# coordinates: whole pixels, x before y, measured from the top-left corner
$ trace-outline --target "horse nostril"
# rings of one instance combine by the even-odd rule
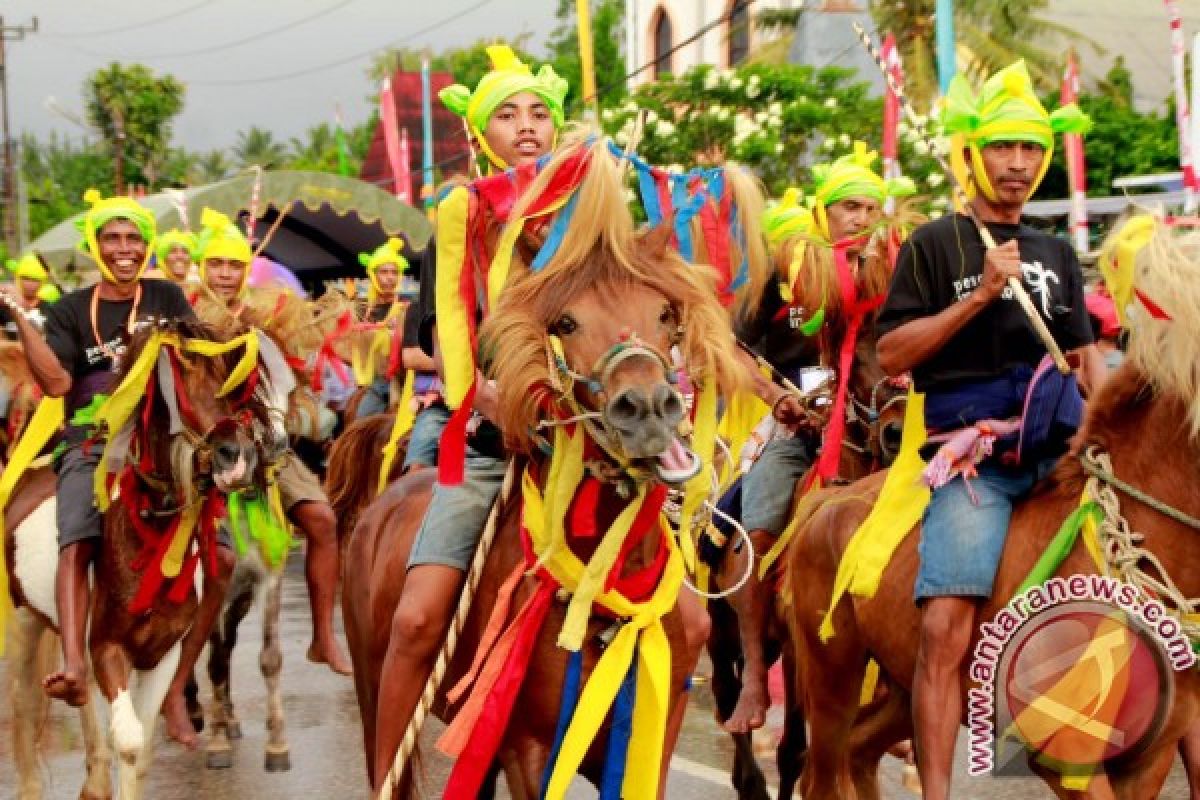
[[[654,404],[656,415],[671,425],[677,422],[684,416],[684,408],[682,400],[678,392],[668,385],[659,385],[654,392]]]
[[[902,442],[902,426],[894,424],[889,424],[884,426],[881,435],[883,445],[886,450],[893,453],[898,452]]]
[[[612,399],[606,408],[606,415],[611,423],[618,426],[632,424],[647,415],[647,403],[645,397],[639,392],[633,389],[627,389]]]
[[[233,443],[223,442],[215,447],[215,451],[218,460],[226,464],[230,464],[236,462],[240,454],[240,448]]]

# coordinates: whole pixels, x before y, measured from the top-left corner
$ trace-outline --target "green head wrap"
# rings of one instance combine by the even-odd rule
[[[244,294],[247,287],[253,255],[249,242],[239,228],[224,214],[206,207],[202,212],[201,221],[203,228],[198,237],[197,249],[200,256],[200,271],[201,279],[207,286],[208,280],[205,263],[208,259],[215,258],[239,261],[245,264],[242,281],[237,294],[239,298]]]
[[[403,273],[408,269],[409,264],[402,254],[404,240],[393,236],[371,253],[360,253],[358,257],[360,263],[366,270],[370,283],[369,300],[373,303],[382,292],[377,282],[376,273],[379,266],[389,263],[396,265],[398,272]]]
[[[482,77],[473,92],[459,83],[440,90],[439,97],[445,106],[455,114],[464,118],[486,156],[496,167],[503,169],[509,166],[495,154],[484,138],[483,132],[495,111],[509,98],[518,93],[530,92],[542,99],[550,113],[556,130],[562,127],[565,118],[564,103],[569,84],[548,65],[543,65],[536,74],[506,45],[492,45],[486,49],[492,64],[492,69]]]
[[[57,302],[61,297],[61,292],[53,283],[47,282],[40,287],[37,294],[38,298],[43,302],[48,304]]]
[[[8,260],[6,266],[9,272],[17,279],[28,279],[44,283],[49,280],[49,275],[44,265],[35,253],[28,252],[18,260]]]
[[[163,269],[167,257],[175,247],[183,247],[194,262],[197,258],[197,237],[189,232],[175,229],[164,233],[159,236],[156,247],[156,254],[159,267]]]
[[[75,224],[84,236],[78,248],[90,256],[96,263],[104,280],[114,284],[118,282],[102,259],[97,237],[101,228],[110,221],[123,218],[133,223],[138,229],[147,246],[145,259],[134,281],[139,279],[144,271],[154,250],[156,230],[156,219],[152,212],[132,198],[121,196],[104,198],[96,188],[90,188],[83,194],[83,200],[91,206]]]
[[[813,180],[813,196],[810,202],[817,228],[827,242],[831,239],[826,210],[829,206],[852,197],[863,197],[872,199],[882,204],[887,198],[907,196],[915,193],[915,186],[911,180],[905,177],[884,179],[871,168],[878,156],[875,151],[868,151],[866,142],[856,141],[853,152],[840,157],[831,164],[813,166],[812,170]]]
[[[1029,142],[1041,145],[1045,151],[1044,162],[1031,188],[1030,195],[1036,190],[1051,162],[1055,133],[1086,133],[1091,127],[1091,119],[1073,103],[1048,113],[1034,92],[1028,71],[1022,59],[997,72],[986,81],[977,95],[964,75],[956,75],[948,87],[941,118],[946,133],[956,137],[971,150],[975,182],[987,198],[994,200],[995,196],[983,166],[980,150],[990,144],[1005,141]]]
[[[812,234],[814,223],[812,211],[802,203],[802,192],[795,188],[788,188],[779,202],[766,210],[763,215],[763,229],[769,243],[775,245],[793,237]]]

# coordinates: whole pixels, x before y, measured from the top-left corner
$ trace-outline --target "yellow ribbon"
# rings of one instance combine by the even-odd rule
[[[464,187],[457,187],[438,206],[437,229],[437,261],[435,299],[437,321],[437,338],[443,362],[445,398],[448,407],[453,410],[460,407],[475,380],[474,346],[469,335],[471,319],[461,296],[461,285],[466,249],[467,225],[470,201],[469,191]]]
[[[713,381],[707,381],[696,396],[696,410],[692,441],[693,452],[701,459],[701,470],[685,484],[678,532],[677,536],[686,568],[694,573],[697,561],[695,536],[692,529],[694,519],[703,502],[711,496],[712,490],[711,470],[715,453],[717,422],[717,391]]]
[[[0,656],[4,655],[6,643],[7,621],[11,608],[11,601],[8,582],[8,566],[6,562],[5,527],[3,513],[7,506],[13,490],[24,473],[46,444],[63,423],[65,414],[63,398],[45,397],[39,403],[35,412],[13,451],[9,462],[0,473]]]
[[[408,369],[405,374],[404,386],[388,441],[382,449],[383,458],[378,479],[377,494],[382,494],[386,487],[397,454],[399,441],[412,429],[415,419],[414,399],[416,375],[414,370]]]

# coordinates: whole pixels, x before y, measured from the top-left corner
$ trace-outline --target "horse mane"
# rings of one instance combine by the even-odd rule
[[[342,315],[351,309],[351,302],[338,292],[326,292],[318,302],[311,303],[287,288],[270,286],[251,288],[243,299],[243,310],[240,315],[234,315],[224,301],[220,300],[206,287],[202,287],[195,304],[196,316],[213,328],[217,336],[227,340],[253,327],[265,332],[285,354],[306,362],[320,348],[327,334],[335,328]]]
[[[1146,385],[1156,393],[1174,395],[1183,405],[1190,436],[1193,440],[1200,439],[1200,233],[1178,234],[1168,227],[1160,224],[1156,233],[1136,259],[1134,285],[1148,298],[1163,309],[1171,319],[1156,319],[1136,300],[1131,308],[1132,326],[1127,361],[1136,368]]]
[[[736,223],[746,243],[745,251],[731,238],[729,256],[732,274],[736,274],[739,265],[745,260],[748,268],[747,280],[734,294],[734,319],[752,317],[761,302],[767,282],[772,279],[773,266],[762,225],[762,219],[766,204],[765,190],[761,182],[748,168],[734,162],[725,162],[724,167],[724,179],[735,209]],[[698,254],[708,258],[701,224],[698,216],[692,222]]]
[[[553,383],[546,332],[570,300],[591,289],[646,286],[662,294],[677,311],[684,334],[679,346],[693,382],[715,382],[719,391],[727,392],[740,383],[727,315],[718,302],[712,272],[687,265],[677,253],[666,248],[662,232],[635,233],[632,217],[625,205],[621,167],[600,138],[572,143],[557,153],[513,207],[516,218],[580,146],[592,148],[588,170],[579,187],[572,225],[552,260],[539,272],[511,276],[499,302],[479,333],[484,366],[499,388],[499,422],[510,448],[527,453],[532,445],[530,434],[545,413]]]

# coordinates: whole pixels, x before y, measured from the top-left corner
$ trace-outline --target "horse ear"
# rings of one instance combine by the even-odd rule
[[[674,236],[673,216],[667,216],[656,226],[648,230],[640,236],[640,246],[644,253],[654,260],[662,259],[666,254]]]

